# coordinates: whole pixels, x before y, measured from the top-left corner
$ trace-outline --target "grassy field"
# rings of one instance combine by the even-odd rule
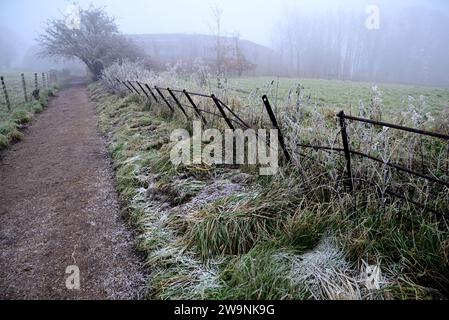
[[[357,190],[349,194],[344,182],[345,160],[337,155],[297,148],[298,142],[341,147],[335,113],[324,111],[346,105],[361,98],[367,101],[366,117],[375,118],[380,109],[394,115],[398,110],[409,111],[401,118],[404,123],[434,129],[434,121],[422,115],[429,110],[410,110],[409,106],[397,104],[410,95],[428,94],[434,113],[444,109],[449,94],[446,90],[400,86],[381,86],[383,103],[375,99],[369,85],[332,81],[305,80],[301,83],[312,99],[304,103],[310,110],[306,113],[289,109],[278,115],[293,159],[291,164],[284,164],[276,176],[262,177],[255,166],[228,167],[207,165],[175,166],[170,161],[170,133],[177,128],[191,129],[191,125],[179,111],[172,116],[164,104],[149,103],[136,95],[123,91],[113,94],[100,84],[90,87],[100,116],[100,128],[109,138],[109,149],[115,164],[118,189],[128,219],[138,233],[138,249],[143,252],[151,272],[148,281],[148,297],[159,299],[425,299],[447,297],[449,284],[449,231],[444,220],[428,211],[403,200],[387,195],[386,190],[391,187],[436,210],[447,212],[449,203],[447,188],[431,185],[422,179],[400,174],[384,165],[354,158],[352,165]],[[419,170],[423,167],[434,176],[447,180],[447,145],[438,141],[423,141],[413,136],[363,125],[350,125],[351,146],[363,152],[404,164],[409,168]],[[228,80],[228,87],[237,86],[240,92],[227,93],[228,100],[241,107],[246,104],[248,94],[241,92],[262,88],[254,94],[254,109],[238,110],[246,121],[253,114],[261,114],[261,94],[277,95],[264,86],[269,78]],[[297,80],[280,79],[278,95],[285,106],[289,88],[296,86]],[[155,81],[143,80],[161,86],[179,88],[181,81],[162,78]],[[448,129],[447,120],[441,127]]]
[[[281,101],[285,100],[291,91],[294,96],[299,84],[302,88],[302,94],[306,97],[311,97],[311,102],[319,106],[325,106],[337,110],[345,110],[349,111],[350,107],[357,110],[360,100],[367,104],[372,93],[371,89],[374,84],[369,83],[331,80],[280,78],[258,77],[256,78],[234,78],[228,80],[228,86],[232,88],[238,88],[249,92],[259,88],[260,94],[265,93],[269,93],[269,99],[276,102],[276,97]],[[382,94],[383,104],[386,112],[393,113],[400,111],[407,111],[409,103],[409,97],[412,97],[415,101],[419,101],[421,95],[424,97],[426,111],[435,114],[445,109],[449,109],[449,89],[389,84],[377,84],[379,90]]]

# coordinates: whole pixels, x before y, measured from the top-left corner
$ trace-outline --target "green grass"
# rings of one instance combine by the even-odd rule
[[[230,260],[226,267],[225,267],[221,276],[225,284],[220,291],[216,292],[216,296],[211,298],[218,299],[260,300],[310,299],[310,294],[306,288],[299,288],[289,279],[290,267],[290,262],[287,255],[289,248],[280,248],[269,241],[260,244],[247,253]],[[281,252],[285,254],[280,255]]]
[[[361,100],[368,105],[373,83],[330,80],[312,79],[276,78],[266,77],[255,77],[251,78],[238,78],[228,79],[228,85],[232,88],[238,88],[249,91],[259,88],[260,96],[268,92],[267,87],[274,79],[274,83],[270,87],[269,98],[274,107],[277,96],[278,101],[283,101],[288,95],[291,90],[294,98],[298,85],[304,86],[303,93],[305,97],[311,96],[311,102],[320,106],[324,106],[332,108],[336,110],[349,110],[350,106],[355,110],[359,105],[359,101]],[[437,113],[445,109],[449,108],[449,89],[391,84],[376,84],[382,93],[383,103],[386,111],[392,113],[408,110],[409,95],[418,101],[420,95],[424,96],[426,103],[428,112]]]
[[[190,127],[180,117],[167,115],[165,106],[154,104],[150,106],[134,95],[121,97],[110,94],[98,83],[90,88],[100,116],[100,128],[109,138],[108,146],[114,161],[119,194],[128,220],[137,231],[137,247],[145,256],[145,262],[151,271],[148,280],[147,298],[168,299],[337,299],[349,298],[368,299],[429,299],[449,296],[449,232],[444,222],[428,212],[396,199],[388,198],[385,203],[371,188],[359,188],[352,196],[346,192],[340,178],[332,180],[328,173],[332,168],[332,161],[322,166],[316,157],[301,158],[301,167],[283,167],[278,175],[273,177],[255,177],[256,168],[247,167],[173,166],[168,157],[173,144],[168,138],[173,129]],[[329,85],[323,104],[328,109],[332,103],[344,105],[348,96],[339,101],[330,96],[347,90],[346,83],[306,80],[303,85],[322,87]],[[364,263],[381,266],[384,281],[380,289],[367,289],[363,281]],[[392,99],[391,111],[399,96],[412,92],[410,87],[391,86],[392,92],[384,95]],[[336,127],[333,114],[322,117],[334,134]],[[251,176],[251,183],[231,182],[243,172]],[[357,84],[357,95],[371,94],[366,84]],[[249,79],[247,85],[252,86],[267,79]],[[437,201],[445,202],[441,208],[447,207],[447,196],[442,195]],[[418,184],[417,180],[408,180],[408,185]],[[447,99],[447,91],[440,94]],[[311,139],[315,136],[301,137]]]
[[[49,98],[55,95],[57,88],[52,88],[41,93],[39,101],[33,100],[29,102],[22,102],[12,105],[11,111],[0,109],[0,150],[6,149],[13,143],[24,138],[21,132],[21,128],[32,120],[34,115],[43,111],[48,106]]]

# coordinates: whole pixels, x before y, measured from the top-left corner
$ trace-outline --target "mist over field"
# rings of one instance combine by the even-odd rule
[[[286,306],[299,311],[298,300],[437,300],[449,298],[449,6],[448,0],[83,0],[77,2],[61,0],[0,0],[0,299],[93,299],[141,299],[171,301],[161,307],[171,318],[215,316],[219,308],[196,307],[176,300],[219,301],[228,315],[279,316],[278,300],[292,300]],[[254,300],[273,300],[267,307]]]
[[[257,66],[248,75],[283,76],[413,84],[449,87],[449,43],[446,38],[449,31],[449,4],[443,0],[354,1],[311,1],[307,0],[259,1],[221,1],[217,2],[202,0],[185,1],[175,0],[162,2],[150,1],[99,1],[78,1],[82,8],[92,4],[105,7],[110,14],[115,17],[121,33],[131,36],[178,35],[194,35],[205,51],[214,51],[212,45],[203,39],[198,40],[199,35],[207,35],[229,37],[234,37],[251,42],[246,50],[249,60]],[[0,26],[3,31],[0,35],[0,69],[47,69],[54,62],[35,57],[38,50],[36,40],[38,34],[42,32],[46,20],[63,14],[71,1],[42,1],[36,7],[31,0],[15,1],[2,1],[0,5]],[[152,60],[166,62],[168,57],[161,57],[151,49],[152,41],[142,44]],[[220,31],[216,26],[216,18],[212,9],[216,6],[220,9]],[[189,57],[181,55],[168,60],[172,64],[174,59],[186,61]],[[80,64],[72,63],[68,67],[82,69]]]

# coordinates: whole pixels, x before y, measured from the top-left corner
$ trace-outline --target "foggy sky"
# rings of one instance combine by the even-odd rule
[[[120,31],[125,34],[162,34],[166,33],[197,34],[215,34],[216,27],[211,7],[218,6],[221,10],[221,36],[230,36],[238,32],[241,39],[249,40],[273,48],[277,54],[277,58],[262,63],[275,65],[275,75],[303,76],[349,80],[367,80],[444,86],[449,88],[449,43],[446,38],[449,33],[449,1],[445,0],[128,0],[77,0],[83,9],[93,4],[97,7],[105,7],[109,15],[115,17]],[[62,18],[65,9],[74,1],[62,0],[0,0],[0,69],[24,67],[34,69],[39,67],[35,40],[42,32],[49,18]],[[370,5],[377,5],[380,15],[380,27],[374,31],[367,31],[366,23],[367,15],[366,9]],[[49,68],[41,64],[41,68]]]
[[[213,20],[211,16],[211,6],[216,3],[221,7],[224,33],[240,32],[241,38],[271,46],[273,35],[273,27],[285,11],[292,7],[305,4],[318,12],[334,9],[339,6],[346,7],[359,7],[360,14],[364,15],[364,7],[368,4],[379,4],[381,10],[400,10],[401,6],[422,5],[445,13],[449,16],[449,2],[445,0],[353,0],[223,0],[131,0],[127,1],[119,0],[81,0],[77,1],[84,8],[91,3],[97,6],[105,6],[110,15],[116,16],[121,32],[126,33],[203,33],[210,34]],[[0,27],[12,30],[15,38],[20,43],[29,45],[37,36],[41,32],[46,20],[53,17],[59,17],[71,1],[63,0],[0,0]]]

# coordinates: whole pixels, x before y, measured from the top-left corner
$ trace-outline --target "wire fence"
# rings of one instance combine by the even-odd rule
[[[12,112],[15,107],[35,99],[39,96],[39,90],[44,90],[48,89],[57,82],[57,76],[55,72],[51,71],[46,73],[27,73],[3,75],[0,76],[1,87],[0,102],[0,112],[7,113]]]
[[[449,135],[394,124],[390,123],[346,115],[343,110],[335,115],[340,128],[341,140],[341,147],[317,145],[298,143],[297,146],[304,150],[322,151],[334,153],[338,156],[344,156],[345,168],[338,170],[343,177],[343,181],[351,194],[357,189],[353,172],[353,162],[358,158],[366,159],[370,161],[393,169],[399,172],[419,178],[440,186],[443,192],[449,192]],[[419,172],[399,163],[386,160],[354,149],[351,145],[351,136],[348,130],[349,122],[357,122],[384,128],[389,128],[421,136],[442,140],[448,147],[447,152],[446,171],[438,176],[434,173]],[[113,79],[131,93],[146,97],[151,102],[163,103],[171,113],[177,109],[189,120],[195,117],[201,120],[205,124],[209,123],[204,115],[222,119],[230,129],[235,130],[237,126],[244,129],[253,128],[239,116],[236,111],[231,108],[213,94],[207,94],[154,86],[137,81]],[[291,151],[286,147],[285,139],[267,96],[263,94],[262,101],[269,119],[271,127],[278,130],[279,143],[285,159],[288,163],[292,163]],[[399,192],[390,187],[384,191],[393,197],[407,201],[412,204],[443,217],[448,218],[449,213],[438,210],[407,196],[405,192]],[[200,99],[207,100],[214,103],[200,105]],[[300,156],[306,157],[308,156],[300,152]],[[191,113],[186,111],[191,108]],[[370,182],[365,180],[365,184]]]

